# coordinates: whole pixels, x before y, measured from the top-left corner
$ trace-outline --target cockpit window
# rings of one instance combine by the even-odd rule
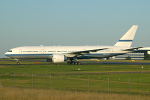
[[[12,50],[7,51],[10,52],[12,52]]]

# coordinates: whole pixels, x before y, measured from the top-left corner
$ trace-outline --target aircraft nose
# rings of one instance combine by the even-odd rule
[[[9,53],[7,52],[6,51],[5,56],[8,56]]]
[[[5,55],[9,54],[7,53],[9,52],[5,52]]]

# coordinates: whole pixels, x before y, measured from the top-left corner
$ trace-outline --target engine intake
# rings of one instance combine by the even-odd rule
[[[60,62],[64,62],[66,59],[65,55],[59,54],[54,54],[52,58],[52,62],[56,63]]]

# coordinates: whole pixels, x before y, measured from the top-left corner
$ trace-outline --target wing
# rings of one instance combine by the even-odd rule
[[[132,48],[123,50],[124,51],[134,51],[134,50],[138,51],[139,48],[144,48],[142,47],[134,47],[136,48]]]
[[[136,48],[125,49],[122,51],[126,51],[137,52],[139,48],[144,48],[142,47],[134,47]],[[114,56],[123,55],[127,53],[120,53],[116,54],[110,55],[110,57]]]
[[[122,51],[128,51],[124,53],[111,53],[107,55],[105,55],[102,57],[99,58],[107,58],[120,55],[123,55],[130,52],[139,52],[139,48],[144,48],[142,47],[134,47],[136,48],[125,49]]]
[[[143,48],[144,47],[134,47],[136,48],[125,49],[122,51],[129,51],[134,52],[138,52],[138,50],[139,48]],[[127,53],[118,53],[116,54],[111,54],[107,57],[119,56],[117,55],[123,55]]]
[[[94,49],[90,50],[80,51],[68,53],[69,54],[78,55],[89,54],[91,52],[96,52],[102,50],[109,49],[107,48],[103,48],[101,49]]]

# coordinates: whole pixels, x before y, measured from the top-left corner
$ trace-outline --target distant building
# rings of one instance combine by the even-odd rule
[[[127,56],[128,57],[131,57],[131,60],[143,60],[144,58],[144,53],[127,53],[127,54],[115,56],[115,60],[125,60]]]

